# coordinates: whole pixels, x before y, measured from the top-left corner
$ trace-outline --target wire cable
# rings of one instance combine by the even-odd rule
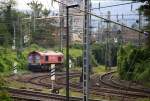
[[[125,25],[119,23],[108,19],[95,14],[91,13],[92,12],[87,12],[81,9],[77,8],[71,8],[74,9],[78,10],[87,14],[89,14],[98,18],[105,20],[106,22],[110,22],[121,26],[135,31],[140,33],[141,34],[145,33],[141,30],[134,29]],[[67,7],[69,5],[62,3],[64,2],[57,1],[59,0],[54,0],[54,1],[59,3]]]
[[[95,9],[99,9],[104,8],[113,7],[125,5],[136,3],[139,3],[137,2],[133,1],[135,2],[124,3],[113,5],[106,6],[97,8],[92,8],[91,10]]]

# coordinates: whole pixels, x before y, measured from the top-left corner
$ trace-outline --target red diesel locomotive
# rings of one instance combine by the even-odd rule
[[[38,70],[44,71],[42,70],[46,71],[50,70],[50,66],[51,64],[55,64],[56,68],[56,69],[60,69],[60,71],[63,65],[64,60],[64,56],[63,54],[59,52],[49,51],[41,52],[37,51],[33,51],[29,53],[28,58],[28,66],[29,70],[34,71],[40,71]]]

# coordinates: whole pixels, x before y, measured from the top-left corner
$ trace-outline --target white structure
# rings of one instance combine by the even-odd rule
[[[81,12],[77,9],[71,8],[69,10],[69,16],[70,24],[69,22],[70,28],[70,36],[71,38],[69,39],[75,39],[71,37],[75,36],[73,35],[76,34],[80,34],[78,33],[82,34],[83,32],[83,21],[84,15],[83,17],[83,12]],[[62,0],[60,1],[67,5],[70,6],[68,5],[73,5],[78,4],[81,10],[82,8],[83,10],[83,0]],[[64,21],[63,24],[65,28],[66,26],[66,7],[64,5],[60,5],[60,15],[64,16]],[[65,33],[64,31],[64,35],[67,35]],[[76,40],[72,40],[70,41],[74,41]]]
[[[72,62],[70,58],[69,61],[69,68],[72,68]]]
[[[51,64],[51,79],[52,81],[55,80],[55,64]]]
[[[13,67],[13,73],[16,74],[17,74],[18,70],[17,72],[17,62],[14,62]]]
[[[51,64],[51,82],[52,80],[51,85],[51,89],[54,90],[54,86],[55,76],[55,64]]]

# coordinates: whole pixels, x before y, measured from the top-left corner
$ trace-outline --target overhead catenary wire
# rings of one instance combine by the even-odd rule
[[[135,3],[139,3],[135,1],[133,2],[123,3],[119,4],[106,6],[97,8],[92,8],[91,10],[95,9],[99,9],[104,8],[113,7],[118,6],[131,4]]]
[[[89,12],[87,12],[81,9],[77,8],[73,8],[71,9],[76,9],[80,11],[81,12],[83,12],[91,15],[104,20],[107,22],[113,23],[121,26],[129,29],[140,33],[143,34],[145,32],[141,30],[134,29],[125,25],[119,23],[108,19],[100,16],[96,14]],[[54,0],[54,1],[64,5],[64,6],[68,6],[69,5],[65,4],[64,3],[57,0]]]

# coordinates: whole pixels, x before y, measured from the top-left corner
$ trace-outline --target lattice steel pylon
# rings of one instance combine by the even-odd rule
[[[63,49],[63,42],[64,28],[64,16],[63,18],[64,14],[64,8],[65,8],[63,4],[59,4],[59,8],[60,22],[60,50],[62,53]],[[63,2],[63,0],[60,1]]]
[[[90,27],[90,15],[87,13],[83,13],[85,14],[84,17],[84,26],[83,41],[83,101],[88,101],[89,95],[89,83],[90,73],[89,71],[90,65],[89,66],[90,61],[90,57],[89,59],[90,55],[89,49],[90,37],[90,32],[89,27],[90,29],[89,25]],[[84,6],[85,12],[89,12],[90,10],[90,0],[84,0]]]

